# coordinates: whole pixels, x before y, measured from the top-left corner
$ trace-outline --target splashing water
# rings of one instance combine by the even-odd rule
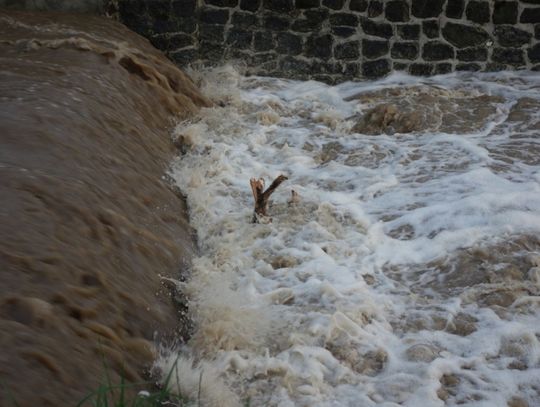
[[[188,350],[223,375],[230,388],[253,406],[418,406],[471,405],[480,406],[535,405],[540,402],[540,240],[536,237],[540,231],[540,75],[531,73],[455,74],[425,79],[396,74],[377,82],[346,83],[333,87],[312,81],[303,82],[259,77],[243,77],[229,67],[198,73],[208,94],[225,107],[205,108],[197,119],[179,124],[174,135],[183,139],[187,153],[174,162],[170,173],[189,198],[192,223],[197,232],[201,256],[194,261],[192,281],[184,288],[190,297],[197,329]],[[271,224],[250,224],[253,207],[249,178],[262,176],[269,182],[281,173],[290,177],[272,196]],[[291,201],[291,189],[299,195]]]

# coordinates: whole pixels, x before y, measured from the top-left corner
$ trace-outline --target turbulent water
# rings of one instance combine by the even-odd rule
[[[197,230],[201,256],[195,260],[192,282],[180,286],[191,298],[197,331],[186,349],[201,363],[202,393],[208,404],[231,405],[248,401],[250,406],[431,406],[454,405],[495,406],[531,406],[540,404],[540,184],[540,74],[534,73],[457,74],[426,79],[395,74],[378,82],[347,83],[333,87],[318,83],[242,76],[227,67],[198,75],[204,90],[220,107],[204,109],[198,118],[180,123],[173,136],[183,142],[185,153],[174,162],[170,173],[189,198],[192,224]],[[253,199],[249,179],[263,177],[268,184],[281,173],[289,178],[274,192],[268,218],[252,225]],[[222,375],[230,391],[216,385],[215,375]],[[170,366],[175,354],[160,363]]]

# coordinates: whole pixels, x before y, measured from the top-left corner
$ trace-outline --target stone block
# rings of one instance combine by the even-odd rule
[[[432,41],[424,44],[422,51],[422,56],[424,60],[429,61],[436,61],[448,59],[453,59],[455,56],[454,48],[449,45],[438,41]]]
[[[179,18],[175,21],[177,21],[178,27],[178,31],[191,34],[195,32],[197,30],[198,22],[195,18]]]
[[[346,63],[343,68],[342,73],[343,77],[346,79],[350,80],[359,77],[360,68],[358,63]]]
[[[208,24],[224,24],[228,22],[229,18],[229,9],[209,9],[207,8],[200,11],[200,22]]]
[[[263,0],[263,7],[266,9],[273,11],[282,13],[287,12],[294,10],[294,7],[293,0]]]
[[[254,50],[258,52],[271,50],[275,47],[272,33],[265,31],[254,32]]]
[[[394,62],[393,65],[393,70],[398,71],[407,71],[409,65],[405,63],[399,62]]]
[[[296,0],[295,4],[297,9],[301,9],[318,8],[320,5],[320,0]]]
[[[507,66],[503,64],[490,62],[491,63],[487,63],[486,66],[485,71],[490,72],[496,72],[508,70],[508,68]]]
[[[529,60],[532,63],[539,63],[540,61],[540,43],[538,43],[532,47],[527,51]]]
[[[338,59],[343,60],[357,59],[360,55],[360,43],[357,41],[351,41],[336,45],[334,49],[334,58]]]
[[[472,63],[460,63],[456,65],[456,70],[459,71],[471,71],[471,72],[475,71],[479,71],[481,68],[482,67],[478,64]]]
[[[345,0],[322,0],[322,5],[331,9],[336,10],[341,10],[343,7],[345,3]]]
[[[323,59],[331,58],[332,54],[332,50],[333,38],[329,33],[324,35],[313,35],[308,38],[305,45],[305,55],[309,57],[315,57]]]
[[[226,43],[231,46],[237,49],[241,49],[243,50],[251,48],[251,44],[253,36],[252,31],[248,31],[235,29],[230,29],[227,33]]]
[[[258,10],[259,9],[261,4],[261,0],[240,0],[240,9],[253,12]]]
[[[336,36],[342,38],[348,38],[356,34],[357,34],[357,32],[356,28],[350,27],[343,27],[339,26],[337,27],[333,26],[332,28],[331,26],[331,32]]]
[[[382,22],[378,23],[366,18],[361,18],[361,25],[364,32],[366,34],[379,37],[387,38],[391,38],[393,34],[392,24]]]
[[[440,30],[439,21],[437,20],[426,20],[422,22],[422,30],[425,36],[431,39],[434,38],[438,38],[440,34]]]
[[[238,0],[204,0],[205,4],[212,5],[220,7],[236,7],[238,4]]]
[[[313,62],[311,66],[314,72],[316,72],[324,74],[328,74],[333,75],[331,74],[341,73],[341,68],[340,64],[336,64],[332,62],[320,61],[319,62],[318,60]]]
[[[367,78],[378,78],[387,75],[391,70],[391,61],[387,59],[378,59],[380,60],[369,61],[363,62],[361,71],[363,76]]]
[[[171,11],[171,3],[167,0],[155,0],[151,2],[147,2],[147,11],[149,15],[152,19],[169,19]]]
[[[411,75],[420,76],[427,76],[431,75],[435,67],[431,64],[423,63],[414,63],[409,66],[409,72]]]
[[[231,24],[236,28],[246,28],[244,29],[256,27],[258,24],[258,18],[256,14],[247,12],[237,11],[239,12],[234,12],[231,18]]]
[[[223,57],[223,43],[216,43],[204,41],[199,41],[199,54],[200,58],[205,59],[212,61],[220,61]]]
[[[383,13],[383,4],[381,1],[375,0],[371,0],[368,7],[367,11],[368,17],[373,18],[373,17],[377,17]]]
[[[303,43],[302,38],[294,34],[287,32],[284,32],[276,34],[276,51],[281,54],[294,55],[299,55],[302,51]]]
[[[448,0],[446,7],[446,16],[450,18],[461,19],[463,14],[464,8],[464,0]]]
[[[412,15],[419,18],[433,18],[438,17],[442,12],[442,8],[446,0],[412,0]]]
[[[495,1],[494,6],[492,17],[493,24],[516,24],[518,15],[518,3],[515,1]]]
[[[290,25],[290,20],[285,16],[281,16],[277,14],[267,14],[263,16],[263,24],[266,29],[274,31],[283,31],[288,29]]]
[[[526,44],[530,42],[532,38],[532,34],[528,32],[515,27],[510,25],[505,25],[501,26],[495,26],[494,34],[497,39],[499,45],[505,47],[519,47]]]
[[[486,31],[479,27],[475,27],[466,25],[448,22],[444,27],[442,31],[443,37],[451,44],[459,48],[465,48],[483,45],[491,38]]]
[[[394,22],[405,22],[409,21],[410,16],[409,15],[409,4],[404,0],[393,0],[386,3],[385,10],[385,15],[387,20]]]
[[[294,77],[303,78],[303,75],[309,74],[311,71],[311,64],[307,61],[299,58],[291,57],[286,57],[281,60],[279,65],[287,77]]]
[[[184,17],[191,17],[195,16],[195,13],[197,5],[197,0],[171,0],[171,8],[172,12],[175,16]]]
[[[362,54],[365,58],[372,59],[379,58],[385,55],[389,52],[389,42],[384,40],[376,40],[362,39]]]
[[[220,25],[212,24],[213,25],[205,24],[201,24],[199,27],[199,39],[203,41],[214,42],[219,43],[224,41],[224,26]]]
[[[169,37],[169,44],[168,49],[171,50],[175,50],[192,46],[196,45],[195,44],[195,39],[191,36],[187,34],[178,33],[176,34],[171,34]]]
[[[492,61],[495,62],[506,64],[514,66],[520,66],[525,65],[524,53],[522,49],[504,48],[494,48],[492,55]]]
[[[368,6],[368,1],[366,0],[350,0],[349,7],[350,11],[364,12],[367,10]]]
[[[433,73],[436,75],[442,74],[446,74],[452,72],[452,64],[450,63],[440,63],[436,65]]]
[[[486,61],[488,56],[487,47],[475,47],[473,48],[467,48],[458,50],[456,56],[458,60],[463,62],[482,61]]]
[[[325,10],[308,10],[304,12],[304,18],[296,19],[293,23],[291,29],[298,32],[311,32],[320,30],[322,28],[322,24],[328,16],[328,12]]]
[[[525,8],[522,12],[520,18],[520,22],[523,23],[540,23],[540,7],[536,8]]]
[[[419,54],[419,48],[418,43],[414,42],[396,42],[392,45],[391,52],[391,57],[395,59],[400,59],[413,60],[417,58]]]
[[[420,36],[420,25],[418,24],[405,24],[403,25],[397,25],[397,34],[401,39],[410,40],[418,40]]]
[[[345,26],[356,27],[358,24],[358,19],[356,15],[348,13],[334,13],[330,15],[329,20],[330,24],[334,26]]]
[[[169,56],[175,64],[182,67],[186,66],[197,59],[198,55],[197,49],[193,48],[188,48],[190,49],[185,49],[178,51],[173,52],[169,54]]]
[[[536,24],[538,25],[535,25],[534,29],[534,33],[535,39],[540,40],[540,24]]]
[[[467,19],[476,23],[481,24],[488,23],[490,20],[490,10],[489,3],[486,1],[470,0],[467,6],[466,11],[466,15]]]
[[[257,66],[267,64],[268,62],[275,61],[278,57],[275,53],[271,52],[265,52],[261,53],[257,53],[252,56],[252,60],[253,64]]]
[[[521,2],[530,4],[539,5],[540,5],[540,0],[520,0]]]

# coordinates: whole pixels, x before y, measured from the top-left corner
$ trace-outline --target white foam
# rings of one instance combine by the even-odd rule
[[[529,272],[530,291],[500,315],[477,299],[486,293],[484,284],[455,290],[451,284],[442,293],[422,284],[440,278],[430,270],[430,262],[451,260],[456,251],[482,244],[497,244],[514,236],[540,233],[540,165],[494,154],[513,139],[518,125],[505,121],[513,105],[523,97],[539,99],[540,75],[531,73],[459,74],[420,79],[397,73],[377,82],[347,83],[332,87],[313,81],[303,82],[243,76],[226,67],[212,73],[202,72],[209,95],[225,106],[203,110],[196,121],[180,124],[175,134],[188,135],[192,148],[173,163],[171,174],[188,197],[192,223],[197,232],[202,255],[194,263],[193,277],[187,288],[197,329],[188,351],[205,359],[239,396],[254,406],[335,406],[382,405],[439,406],[446,404],[505,406],[510,397],[519,396],[531,403],[540,402],[538,386],[540,318],[536,269]],[[431,131],[408,134],[370,136],[352,133],[352,117],[365,108],[349,96],[394,87],[412,87],[422,83],[451,94],[502,96],[483,129],[455,135]],[[270,224],[251,224],[253,201],[248,179],[263,176],[268,182],[282,173],[290,178],[274,192]],[[537,143],[535,131],[520,127],[519,133],[530,143]],[[472,332],[460,336],[451,330],[466,329],[472,323]],[[299,195],[289,204],[292,189]],[[455,375],[445,385],[443,375]],[[512,363],[525,371],[507,367]]]

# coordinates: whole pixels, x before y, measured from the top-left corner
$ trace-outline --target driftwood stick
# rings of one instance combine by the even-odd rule
[[[260,178],[259,179],[253,178],[250,179],[250,183],[252,190],[255,202],[254,213],[252,221],[254,223],[258,223],[258,216],[267,216],[268,202],[271,195],[280,184],[284,181],[288,179],[285,175],[280,175],[275,179],[269,187],[265,191],[264,188],[265,184],[264,179]]]

